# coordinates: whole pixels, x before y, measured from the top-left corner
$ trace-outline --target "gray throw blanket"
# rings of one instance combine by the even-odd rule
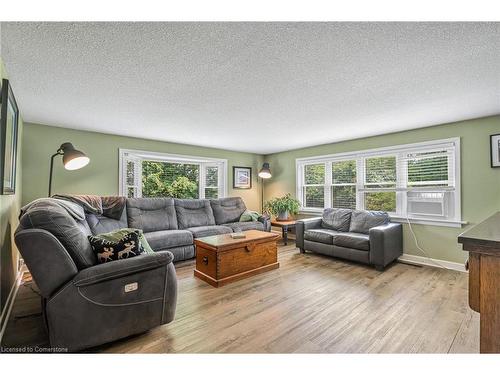
[[[52,196],[55,198],[69,201],[82,206],[85,212],[108,217],[116,220],[120,219],[126,204],[126,198],[119,196],[103,196],[103,197],[95,195],[79,195],[60,194]]]
[[[32,207],[42,203],[48,203],[55,204],[66,210],[73,218],[79,221],[85,220],[85,216],[84,209],[80,205],[64,200],[52,198],[39,198],[29,203],[21,208],[19,218],[28,210]]]

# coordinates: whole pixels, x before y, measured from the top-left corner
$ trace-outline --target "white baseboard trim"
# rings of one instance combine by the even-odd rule
[[[465,269],[464,264],[425,257],[407,254],[404,254],[398,258],[399,262],[418,265],[424,265],[433,267],[437,267],[441,266],[447,269],[463,272],[467,272]]]
[[[16,279],[11,289],[7,298],[6,303],[3,310],[0,315],[0,344],[1,344],[9,319],[18,291],[22,281],[22,277],[25,271],[19,271],[17,274]]]

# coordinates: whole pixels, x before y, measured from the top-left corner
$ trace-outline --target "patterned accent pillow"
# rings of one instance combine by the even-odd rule
[[[88,236],[88,238],[100,264],[112,261],[131,258],[144,253],[144,249],[140,242],[140,235],[139,231],[133,231],[126,235],[120,241],[113,241],[102,238],[98,235],[94,236]]]
[[[142,230],[133,228],[123,228],[107,233],[101,233],[95,236],[105,240],[117,242],[123,239],[123,237],[127,235],[132,232],[139,232],[139,240],[143,248],[145,253],[154,253],[154,252],[147,241],[144,235]]]

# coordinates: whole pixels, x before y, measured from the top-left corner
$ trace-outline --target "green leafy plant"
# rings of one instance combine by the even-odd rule
[[[282,216],[286,213],[294,215],[299,213],[300,203],[297,199],[291,197],[291,193],[287,193],[284,197],[277,197],[265,202],[264,207],[264,211],[269,214],[276,216]]]

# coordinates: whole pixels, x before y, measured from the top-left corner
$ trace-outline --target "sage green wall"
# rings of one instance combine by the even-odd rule
[[[262,163],[263,156],[255,154],[229,151],[210,148],[163,142],[84,131],[34,124],[26,123],[23,136],[24,186],[22,200],[24,204],[33,200],[47,195],[50,157],[59,147],[63,142],[72,142],[76,148],[85,152],[91,160],[87,167],[74,171],[68,171],[63,168],[61,158],[57,158],[54,164],[53,193],[95,194],[100,195],[117,195],[119,190],[119,152],[120,148],[227,159],[228,163],[228,196],[241,196],[249,209],[260,210],[261,192],[256,176],[258,168]],[[252,189],[245,190],[232,188],[232,166],[243,166],[252,167]]]
[[[318,146],[278,153],[266,156],[265,160],[270,163],[273,177],[265,183],[265,200],[289,192],[296,196],[296,176],[295,159],[299,158],[375,148],[394,145],[456,137],[461,137],[461,164],[462,220],[474,225],[500,209],[500,168],[490,168],[490,157],[489,136],[496,133],[500,133],[500,116],[489,117],[430,127],[378,136]],[[466,258],[466,254],[457,243],[457,235],[464,231],[468,226],[457,228],[414,224],[413,227],[421,246],[428,251],[429,255],[433,258],[455,262],[463,262]],[[417,249],[406,224],[404,230],[404,253],[423,256]]]
[[[23,140],[23,204],[47,194],[47,184],[50,155],[64,142],[70,141],[90,156],[91,162],[88,167],[75,171],[66,171],[58,159],[55,165],[53,191],[59,193],[104,194],[118,194],[118,148],[125,148],[228,159],[228,194],[242,196],[250,209],[260,210],[260,188],[255,174],[264,159],[271,163],[273,178],[265,182],[265,199],[291,192],[295,196],[295,158],[375,148],[408,143],[455,137],[461,137],[461,164],[462,220],[475,224],[500,209],[500,169],[490,168],[489,134],[500,133],[500,116],[477,119],[384,135],[294,150],[265,156],[155,141],[60,128],[35,124],[25,124]],[[468,227],[456,228],[414,224],[414,229],[420,244],[432,258],[461,263],[467,258],[456,241],[456,236]],[[253,188],[249,190],[232,190],[232,166],[251,166],[253,170]],[[416,247],[406,224],[404,230],[404,253],[423,256]]]
[[[3,311],[7,297],[14,284],[17,273],[18,252],[13,241],[13,234],[18,224],[18,217],[21,200],[21,193],[22,189],[21,180],[22,171],[21,156],[21,143],[23,127],[22,119],[20,117],[19,124],[17,162],[16,187],[16,193],[13,195],[0,195],[0,311]],[[8,78],[6,70],[0,58],[0,78]],[[15,86],[13,90],[15,94]]]

